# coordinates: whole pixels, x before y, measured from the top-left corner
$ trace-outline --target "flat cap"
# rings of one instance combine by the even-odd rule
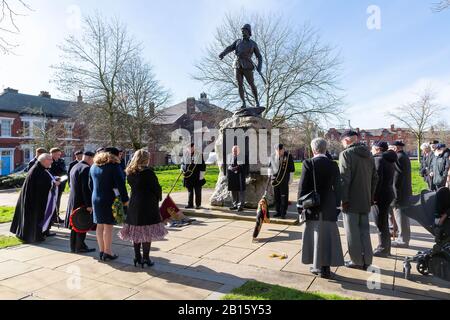
[[[352,130],[347,130],[343,132],[341,136],[341,140],[352,137],[358,136],[358,133],[356,131]]]

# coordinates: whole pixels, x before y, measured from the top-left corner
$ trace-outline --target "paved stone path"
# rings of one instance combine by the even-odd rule
[[[420,276],[413,267],[411,281],[403,280],[402,263],[405,256],[414,254],[419,250],[433,247],[433,238],[423,228],[416,225],[412,227],[413,238],[411,249],[397,249],[393,251],[394,257],[387,259],[375,258],[374,265],[381,269],[380,288],[368,289],[367,282],[373,275],[366,272],[336,267],[334,280],[328,281],[312,276],[309,272],[309,267],[300,264],[301,242],[303,227],[283,225],[264,225],[260,238],[256,244],[251,241],[254,222],[199,218],[192,226],[171,230],[166,241],[153,243],[151,255],[156,264],[154,268],[136,268],[132,265],[133,247],[117,238],[117,229],[114,233],[114,250],[120,257],[115,263],[101,263],[96,260],[96,255],[85,256],[68,253],[68,230],[56,230],[59,235],[38,246],[25,245],[0,251],[0,299],[54,299],[58,300],[75,299],[115,299],[217,299],[251,279],[312,292],[334,293],[349,297],[364,299],[450,299],[450,283],[431,277]],[[344,250],[347,251],[345,234],[340,221],[340,229]],[[288,259],[282,260],[269,257],[273,254],[288,254]],[[88,246],[96,247],[94,234],[88,236]],[[9,224],[0,225],[0,234],[8,234]],[[4,198],[0,194],[0,205],[6,205]],[[376,243],[375,227],[373,229],[373,245]]]

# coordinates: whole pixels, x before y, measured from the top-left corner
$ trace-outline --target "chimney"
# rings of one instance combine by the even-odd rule
[[[83,91],[79,90],[79,94],[77,98],[77,102],[79,105],[83,104],[83,99],[82,92]]]
[[[46,91],[41,91],[39,95],[39,97],[49,98],[50,99],[51,97],[50,93]]]
[[[209,104],[209,100],[206,93],[202,92],[204,93],[201,93],[200,97],[200,101],[205,104]]]
[[[195,113],[195,110],[196,102],[195,98],[188,98],[187,101],[187,114],[188,118],[192,117]]]
[[[3,92],[4,94],[9,93],[18,94],[19,92],[18,90],[8,87],[9,88],[5,88]]]
[[[394,132],[395,132],[395,126],[393,123],[391,126],[391,131]]]
[[[156,103],[152,102],[149,104],[150,112],[150,116],[153,117],[154,117],[156,113],[155,108],[156,110],[155,105],[155,104]]]

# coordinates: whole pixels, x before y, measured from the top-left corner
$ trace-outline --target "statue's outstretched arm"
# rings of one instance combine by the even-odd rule
[[[227,55],[232,52],[236,50],[236,45],[237,41],[236,40],[233,44],[228,47],[219,55],[220,59],[222,59]]]

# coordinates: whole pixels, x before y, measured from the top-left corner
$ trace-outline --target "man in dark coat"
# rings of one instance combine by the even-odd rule
[[[62,151],[58,148],[54,148],[49,151],[52,156],[53,162],[49,171],[55,178],[59,179],[64,176],[67,176],[66,164],[62,156]],[[59,191],[56,208],[54,217],[53,222],[59,223],[61,218],[59,218],[61,198],[66,186],[67,180],[59,185]],[[50,227],[46,234],[48,236],[53,236],[56,234],[50,232]]]
[[[441,188],[446,186],[447,181],[450,168],[450,151],[445,144],[438,144],[436,147],[435,156],[433,157],[431,169],[432,186],[432,190],[435,191],[439,190]]]
[[[202,201],[202,188],[206,182],[205,178],[206,170],[206,164],[204,160],[203,154],[195,150],[195,144],[191,144],[183,158],[181,169],[184,176],[184,180],[183,181],[184,185],[188,190],[189,196],[188,205],[185,209],[194,209],[194,193],[195,195],[195,201],[196,209],[201,209]]]
[[[379,141],[373,145],[372,150],[378,175],[378,181],[374,198],[374,202],[379,209],[374,211],[374,219],[379,231],[378,236],[379,240],[379,244],[374,253],[374,256],[379,257],[388,257],[391,253],[391,239],[389,227],[389,215],[391,203],[394,199],[394,195],[393,182],[395,169],[394,167],[398,158],[396,153],[394,151],[388,150],[388,142]]]
[[[341,189],[342,207],[344,219],[344,226],[346,231],[349,253],[351,260],[346,262],[346,266],[350,268],[366,270],[372,264],[373,256],[370,234],[369,212],[374,201],[375,192],[378,181],[378,176],[373,156],[367,146],[359,141],[358,133],[349,129],[341,135],[341,140],[345,149],[340,155]]]
[[[410,228],[410,221],[408,217],[404,212],[410,204],[410,199],[412,195],[412,180],[411,163],[410,159],[404,150],[405,144],[400,141],[396,141],[389,147],[397,153],[398,159],[395,165],[394,182],[394,200],[392,204],[394,211],[395,220],[398,226],[398,237],[396,241],[392,242],[392,246],[408,249],[411,235]]]
[[[245,203],[246,181],[246,177],[248,176],[249,168],[247,164],[239,158],[240,150],[238,146],[234,146],[230,155],[227,162],[228,166],[227,172],[228,190],[232,193],[233,205],[230,210],[241,212],[244,210]]]
[[[45,222],[46,215],[50,209],[50,215],[53,210],[53,206],[56,201],[56,191],[53,195],[54,188],[58,186],[59,182],[55,181],[47,169],[51,167],[52,159],[49,154],[43,154],[39,156],[38,161],[31,169],[23,185],[20,196],[17,203],[13,220],[10,231],[26,243],[31,243],[40,242],[45,240],[43,229]]]
[[[95,154],[91,152],[85,152],[80,162],[73,167],[70,174],[71,175],[70,182],[70,192],[68,205],[66,214],[65,225],[66,228],[70,228],[70,217],[73,211],[81,207],[85,207],[87,211],[92,212],[92,192],[89,186],[89,176],[90,168],[92,165]],[[96,249],[89,249],[85,243],[86,233],[78,233],[71,229],[70,242],[70,249],[72,253],[85,253],[94,252]]]
[[[75,160],[69,164],[68,171],[67,170],[68,179],[67,183],[68,183],[70,187],[70,175],[71,171],[75,165],[77,165],[81,160],[82,162],[83,154],[84,154],[83,151],[77,151],[74,153],[75,159]]]
[[[48,151],[43,148],[37,148],[36,151],[35,157],[29,162],[26,169],[25,168],[25,172],[29,172],[32,168],[38,161],[39,156],[43,154],[46,154],[47,152]]]
[[[434,154],[432,151],[430,144],[426,143],[421,146],[422,155],[420,163],[420,175],[421,175],[428,186],[428,190],[432,190],[433,183],[432,182],[432,178],[430,175],[432,171],[432,163],[434,158]]]
[[[270,168],[273,176],[272,183],[274,190],[274,195],[276,207],[276,213],[275,218],[280,218],[285,219],[286,217],[289,204],[289,186],[293,181],[295,170],[295,166],[292,155],[285,149],[283,144],[280,144],[276,147],[275,154],[272,158]]]

